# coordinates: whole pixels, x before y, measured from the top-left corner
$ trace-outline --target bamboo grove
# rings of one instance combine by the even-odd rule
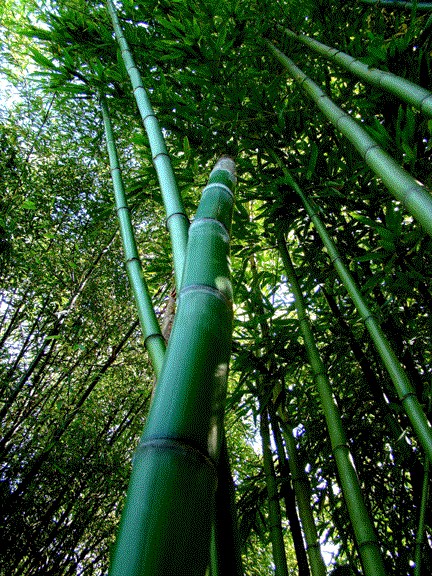
[[[0,111],[1,164],[0,239],[1,520],[2,575],[210,575],[423,575],[432,572],[430,464],[432,457],[431,371],[432,127],[432,9],[430,3],[394,0],[237,2],[207,0],[31,1],[7,0],[1,10],[3,101]]]

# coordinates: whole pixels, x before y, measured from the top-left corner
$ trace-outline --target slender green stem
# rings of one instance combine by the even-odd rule
[[[339,275],[367,329],[376,348],[392,380],[402,405],[408,416],[420,442],[428,457],[432,462],[432,428],[417,397],[414,389],[399,361],[390,343],[373,315],[356,283],[342,259],[334,243],[317,213],[281,161],[276,157],[278,163],[282,168],[292,187],[300,197],[326,248],[331,261]]]
[[[354,532],[364,571],[366,576],[384,576],[385,571],[376,535],[363,498],[353,459],[344,432],[341,417],[333,395],[331,385],[317,347],[307,315],[302,292],[292,263],[287,249],[283,233],[278,232],[278,246],[284,265],[288,281],[295,298],[295,304],[302,333],[308,357],[319,393],[322,406],[341,483],[342,490]]]
[[[100,99],[101,105],[114,192],[126,262],[127,271],[137,307],[140,324],[145,344],[149,354],[157,377],[162,367],[165,351],[165,342],[160,330],[143,273],[139,257],[124,188],[107,102],[104,95]]]
[[[306,542],[306,549],[312,576],[326,576],[326,568],[321,553],[319,540],[312,511],[310,497],[311,493],[309,483],[303,468],[301,467],[297,453],[297,449],[292,427],[285,421],[283,427],[284,438],[289,461],[289,466],[301,522]],[[284,421],[284,417],[281,413],[281,420]]]
[[[371,4],[375,5],[379,7],[380,5],[387,6],[390,8],[403,8],[407,9],[428,10],[432,9],[432,2],[414,2],[394,0],[359,0],[362,2],[367,4]]]
[[[216,164],[205,189],[194,221],[191,225],[181,292],[178,297],[178,307],[164,362],[140,444],[135,455],[125,508],[110,570],[111,576],[152,576],[192,574],[205,576],[210,560],[211,535],[215,514],[215,498],[219,457],[223,440],[223,418],[232,329],[232,294],[229,265],[229,233],[233,207],[234,165],[232,160],[224,158]]]
[[[159,183],[166,212],[166,222],[170,235],[173,253],[174,268],[177,290],[180,291],[185,256],[188,239],[188,228],[189,224],[167,150],[164,138],[141,78],[122,30],[113,1],[107,0],[108,10],[112,20],[113,26],[126,69],[129,75],[140,114],[149,139],[153,162],[158,176]]]
[[[383,182],[396,199],[402,203],[408,212],[416,218],[430,235],[432,235],[432,197],[429,192],[401,167],[382,149],[378,145],[354,119],[332,102],[330,98],[285,55],[272,44],[267,42],[268,47],[275,57],[279,60],[292,76],[297,81],[325,115],[349,140],[357,149],[366,163]]]
[[[429,472],[430,467],[430,463],[428,459],[425,460],[423,483],[419,522],[416,541],[415,554],[415,563],[414,576],[421,576],[422,573],[421,568],[421,560],[425,537],[425,524],[428,501]]]
[[[328,46],[314,39],[302,34],[298,34],[288,29],[283,29],[287,36],[295,39],[327,58],[340,65],[360,78],[369,84],[385,90],[391,93],[409,104],[416,107],[428,117],[432,117],[432,92],[421,87],[416,84],[389,72],[370,67],[352,56],[337,49]]]
[[[280,505],[272,454],[270,443],[270,439],[268,417],[268,412],[266,408],[261,408],[260,423],[260,428],[262,443],[264,471],[265,473],[268,501],[270,537],[272,546],[273,556],[275,567],[275,576],[288,576],[288,572],[287,561],[283,536]]]
[[[300,523],[299,514],[297,512],[295,491],[291,484],[292,475],[286,454],[281,431],[273,403],[269,402],[267,407],[270,418],[271,426],[272,431],[279,463],[280,474],[282,481],[281,493],[284,497],[286,509],[286,513],[297,559],[298,576],[311,576],[308,560]],[[312,570],[312,576],[316,575]],[[325,569],[322,575],[325,576]]]

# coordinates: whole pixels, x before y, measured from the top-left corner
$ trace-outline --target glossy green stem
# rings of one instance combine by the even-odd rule
[[[391,0],[359,0],[366,4],[370,4],[378,6],[382,6],[392,8],[400,8],[422,10],[432,10],[432,3],[428,2],[414,2]]]
[[[432,462],[432,429],[413,387],[399,361],[389,341],[383,332],[378,322],[372,313],[355,281],[341,257],[334,243],[318,215],[317,210],[313,207],[282,163],[282,168],[291,185],[301,199],[305,208],[320,236],[327,250],[329,257],[363,321],[396,389],[397,394],[419,440],[428,457]]]
[[[348,139],[358,151],[365,162],[383,182],[396,199],[401,202],[408,212],[415,217],[430,235],[432,235],[432,197],[430,193],[390,157],[366,132],[354,119],[333,103],[331,99],[286,56],[268,41],[267,45],[273,54],[289,72],[293,78],[297,81],[325,115]]]
[[[424,546],[425,538],[426,514],[428,505],[429,479],[429,475],[430,463],[428,459],[425,462],[422,490],[422,494],[420,512],[419,523],[417,533],[415,552],[415,561],[414,576],[421,576],[422,573],[421,568],[422,551]]]
[[[125,66],[130,78],[138,108],[149,140],[153,161],[158,178],[166,213],[166,221],[170,236],[173,254],[174,269],[177,291],[180,291],[185,256],[188,239],[188,228],[189,224],[167,150],[164,138],[155,114],[128,45],[121,28],[114,4],[111,0],[107,0],[107,6]]]
[[[100,100],[105,132],[117,212],[125,256],[127,272],[134,296],[138,311],[138,315],[145,345],[149,353],[156,376],[161,372],[165,351],[165,343],[154,310],[145,279],[143,275],[142,267],[138,252],[125,191],[108,108],[105,96],[101,96]]]
[[[328,46],[314,39],[302,34],[297,34],[288,29],[283,29],[287,36],[295,39],[354,74],[369,84],[385,90],[411,105],[417,108],[427,116],[432,118],[432,92],[421,87],[416,84],[389,72],[374,68],[362,63],[359,59],[337,49]]]
[[[326,576],[326,568],[321,553],[319,539],[316,528],[312,510],[310,497],[311,493],[309,483],[303,468],[301,467],[297,453],[296,441],[293,436],[293,429],[285,422],[283,431],[293,486],[299,511],[299,515],[303,530],[306,543],[306,550],[312,576]]]
[[[178,307],[164,362],[141,441],[134,458],[132,473],[119,533],[110,569],[110,576],[153,576],[195,574],[204,576],[210,564],[211,534],[215,516],[215,498],[219,457],[223,440],[223,420],[232,328],[232,295],[229,260],[229,231],[233,208],[234,162],[225,158],[217,163],[203,194],[195,219],[191,225],[182,285],[178,298]]]
[[[317,347],[306,311],[306,307],[297,277],[287,249],[283,233],[278,232],[278,248],[283,261],[285,270],[295,301],[300,327],[305,343],[306,351],[320,398],[340,479],[342,491],[347,507],[358,548],[365,576],[385,576],[385,571],[376,535],[363,498],[353,459],[344,432],[341,417],[333,395],[331,385]]]
[[[282,520],[277,483],[270,442],[268,415],[267,409],[261,406],[260,425],[260,430],[262,442],[263,460],[263,464],[266,482],[268,502],[269,530],[275,568],[274,572],[276,576],[288,576],[288,571],[286,554],[282,528]]]

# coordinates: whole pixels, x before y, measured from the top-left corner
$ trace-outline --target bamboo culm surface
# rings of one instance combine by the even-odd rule
[[[145,345],[149,353],[156,376],[161,372],[165,351],[165,342],[158,323],[143,273],[141,262],[139,257],[123,182],[107,101],[105,96],[101,95],[100,100],[106,139],[117,212],[125,255],[126,267],[138,311],[138,315]]]
[[[391,345],[371,311],[356,283],[342,259],[334,243],[315,210],[285,167],[280,164],[291,186],[300,197],[307,212],[319,234],[327,250],[329,257],[363,321],[396,389],[400,401],[429,460],[432,461],[432,429],[413,387],[399,361]]]
[[[232,292],[229,274],[229,234],[233,208],[234,162],[225,157],[217,163],[205,188],[195,219],[191,225],[182,285],[178,298],[178,309],[144,432],[134,458],[132,473],[119,533],[110,569],[110,576],[152,576],[194,574],[204,576],[209,565],[211,536],[215,515],[215,497],[219,457],[223,440],[223,418],[232,328]]]
[[[298,34],[288,29],[281,27],[288,37],[295,39],[354,74],[369,84],[385,90],[411,105],[417,108],[428,117],[432,118],[432,93],[412,82],[398,76],[393,73],[370,67],[349,54],[328,46],[314,39],[302,34]]]
[[[345,502],[348,510],[365,576],[385,576],[385,571],[376,535],[365,504],[349,447],[345,435],[340,414],[332,393],[331,385],[317,347],[306,311],[302,292],[292,263],[287,249],[283,232],[278,232],[278,246],[288,280],[295,298],[295,303],[301,331],[305,342],[305,347],[314,378],[319,394],[323,411],[329,434]]]
[[[416,218],[428,233],[432,236],[432,197],[430,193],[400,166],[378,145],[356,121],[341,109],[323,92],[319,86],[308,77],[284,54],[271,43],[267,41],[268,48],[306,92],[330,121],[343,133],[358,151],[365,162],[383,182],[396,199],[401,202],[408,212]]]
[[[114,4],[111,0],[107,0],[107,6],[125,66],[130,78],[138,108],[149,140],[153,162],[158,178],[166,213],[166,223],[170,236],[173,254],[174,269],[177,291],[180,291],[185,256],[188,239],[188,228],[189,224],[167,150],[162,132],[139,73],[121,27]]]

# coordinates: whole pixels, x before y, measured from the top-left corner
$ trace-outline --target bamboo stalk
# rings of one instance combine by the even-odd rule
[[[312,576],[325,576],[326,572],[326,568],[321,553],[319,539],[316,528],[310,501],[310,488],[308,480],[305,473],[300,464],[297,454],[296,442],[294,440],[292,428],[288,423],[284,423],[289,430],[283,429],[286,448],[288,454],[290,470],[298,508],[306,543],[306,548]]]
[[[292,263],[287,249],[283,233],[278,232],[278,246],[284,265],[288,281],[295,297],[295,302],[300,326],[305,343],[306,350],[320,397],[321,402],[341,483],[342,490],[354,532],[365,576],[385,576],[385,571],[376,535],[363,498],[353,459],[344,432],[341,417],[332,392],[331,385],[317,347],[306,311],[302,292]]]
[[[362,62],[358,59],[344,52],[326,45],[314,39],[303,34],[297,34],[290,30],[285,28],[284,31],[288,37],[296,39],[316,52],[331,60],[357,76],[369,84],[385,90],[411,105],[417,108],[428,117],[432,118],[432,92],[410,81],[398,76],[393,73],[370,67]]]
[[[232,328],[232,291],[229,276],[229,233],[233,207],[234,163],[230,158],[220,159],[211,174],[190,231],[182,287],[178,299],[178,307],[163,366],[140,444],[135,455],[128,494],[110,570],[110,576],[152,576],[193,574],[204,575],[209,565],[211,535],[214,515],[217,469],[223,438],[223,417]]]
[[[277,159],[278,163],[282,168],[292,187],[301,199],[305,208],[320,236],[326,248],[331,261],[337,271],[340,278],[351,298],[370,335],[372,340],[393,383],[399,398],[418,438],[430,461],[432,461],[432,429],[410,381],[399,361],[390,343],[372,313],[354,279],[342,259],[334,243],[317,213],[283,164]]]
[[[420,184],[402,168],[379,146],[355,120],[341,109],[309,78],[295,65],[293,61],[280,51],[271,43],[267,42],[268,48],[289,72],[296,81],[300,83],[306,92],[331,122],[343,133],[359,152],[366,163],[383,182],[396,199],[401,202],[408,212],[415,217],[430,235],[432,235],[432,197],[428,190]]]
[[[428,458],[425,462],[421,501],[419,522],[418,526],[415,550],[415,561],[414,576],[421,576],[422,572],[421,567],[422,553],[424,545],[425,539],[426,513],[428,505],[429,479],[429,472],[430,464]]]
[[[268,417],[268,413],[267,409],[260,405],[261,412],[260,417],[260,430],[262,443],[263,461],[266,483],[268,503],[268,511],[270,534],[276,576],[288,576],[288,571],[282,527],[282,521],[276,477],[270,443],[270,439]]]
[[[126,262],[126,268],[138,311],[138,315],[145,345],[149,353],[156,376],[161,372],[165,350],[165,343],[154,310],[143,273],[142,267],[137,248],[122,178],[108,107],[105,96],[101,95],[100,99],[112,179],[116,205]]]
[[[280,475],[283,479],[281,493],[284,497],[287,516],[297,559],[298,576],[311,576],[309,568],[308,560],[301,529],[299,515],[297,514],[295,489],[291,486],[292,475],[286,455],[281,432],[273,403],[268,402],[268,411],[270,418],[270,422],[277,453],[280,471]],[[312,570],[312,576],[316,575]],[[325,568],[322,574],[325,575]]]
[[[166,223],[169,231],[173,253],[174,270],[177,290],[180,291],[185,256],[188,239],[188,228],[189,224],[167,150],[162,132],[139,73],[121,27],[113,1],[107,0],[107,6],[125,66],[130,78],[138,108],[149,140],[153,162],[158,178],[166,213]]]
[[[366,4],[372,4],[378,6],[382,5],[391,8],[401,8],[421,10],[432,10],[432,2],[418,2],[414,1],[412,2],[408,1],[390,0],[359,0]]]

